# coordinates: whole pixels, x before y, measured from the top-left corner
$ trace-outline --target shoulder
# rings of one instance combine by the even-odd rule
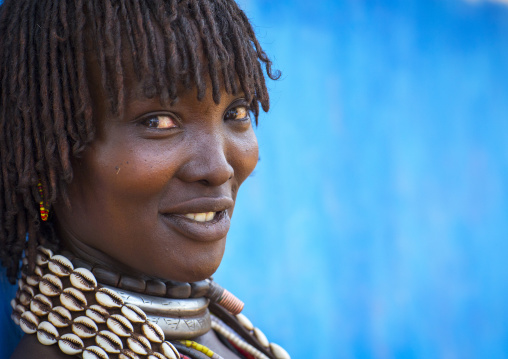
[[[20,342],[16,348],[10,359],[25,359],[29,358],[48,359],[69,359],[70,357],[59,350],[59,348],[57,345],[47,346],[40,344],[37,339],[36,335],[24,335]]]

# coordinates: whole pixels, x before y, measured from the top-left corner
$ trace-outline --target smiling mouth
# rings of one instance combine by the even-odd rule
[[[230,218],[226,209],[218,212],[204,212],[173,214],[164,214],[162,217],[169,227],[188,238],[199,241],[204,241],[206,242],[218,240],[226,236],[230,226]]]
[[[183,214],[183,216],[191,220],[198,222],[210,222],[214,220],[216,216],[216,215],[221,212],[205,212],[201,213],[191,213]]]
[[[176,204],[171,206],[163,207],[159,212],[163,221],[171,231],[174,231],[189,239],[199,241],[210,242],[219,240],[226,237],[230,227],[230,212],[234,205],[233,198],[226,196],[220,197],[202,197],[194,198]]]

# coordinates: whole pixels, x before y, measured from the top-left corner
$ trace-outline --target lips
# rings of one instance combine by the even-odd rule
[[[227,197],[212,198],[208,197],[202,197],[185,201],[159,211],[163,220],[170,228],[186,237],[194,240],[206,242],[220,240],[226,236],[230,227],[230,210],[234,206],[234,202],[231,198]]]

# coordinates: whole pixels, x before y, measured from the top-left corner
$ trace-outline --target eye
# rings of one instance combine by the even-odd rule
[[[156,115],[146,119],[142,122],[146,127],[154,129],[168,129],[176,127],[178,127],[175,120],[170,116],[166,115]]]
[[[241,121],[250,120],[250,115],[248,110],[246,106],[236,106],[226,111],[224,118],[226,120]]]

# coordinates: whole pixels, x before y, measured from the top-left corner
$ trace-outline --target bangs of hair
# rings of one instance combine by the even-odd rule
[[[99,16],[91,19],[91,34],[96,41],[95,52],[100,66],[103,85],[109,96],[111,111],[116,112],[123,106],[124,92],[122,83],[124,70],[121,59],[122,51],[128,50],[132,51],[132,60],[137,80],[143,82],[146,97],[160,96],[163,102],[173,101],[178,97],[177,86],[182,83],[187,89],[196,85],[199,101],[204,97],[206,89],[206,75],[210,78],[212,95],[215,102],[219,104],[221,85],[229,93],[236,95],[240,91],[244,93],[257,120],[259,113],[259,104],[267,112],[269,108],[269,100],[262,63],[269,78],[276,79],[281,75],[277,72],[272,73],[271,62],[262,49],[246,16],[234,1],[201,1],[197,0],[175,1],[154,0],[145,2],[131,1],[107,2],[90,2],[88,11]]]

